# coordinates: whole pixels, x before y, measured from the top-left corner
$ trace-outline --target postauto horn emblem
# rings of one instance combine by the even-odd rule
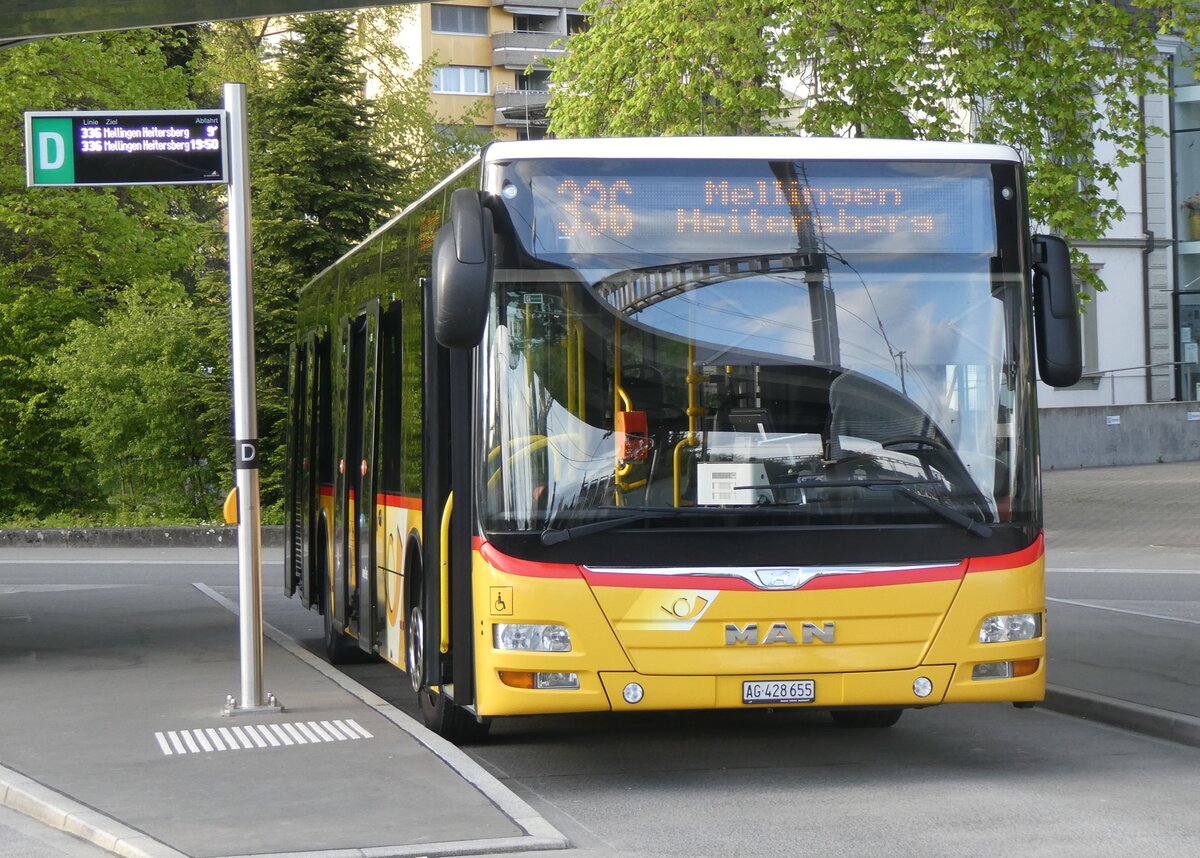
[[[774,622],[760,630],[759,623],[749,623],[744,628],[730,622],[725,625],[725,646],[743,645],[812,644],[819,639],[822,643],[833,644],[835,637],[835,623],[825,622],[819,626],[812,622],[803,622],[800,627],[800,640],[786,622]]]

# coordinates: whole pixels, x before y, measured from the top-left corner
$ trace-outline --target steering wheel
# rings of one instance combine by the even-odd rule
[[[881,442],[881,446],[886,449],[905,444],[911,444],[921,446],[925,446],[941,450],[950,450],[946,443],[939,439],[934,437],[914,435],[902,435],[889,438]]]

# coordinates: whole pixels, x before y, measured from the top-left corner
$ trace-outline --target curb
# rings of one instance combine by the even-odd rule
[[[1058,686],[1047,686],[1045,700],[1040,706],[1059,713],[1095,721],[1147,735],[1195,747],[1200,747],[1200,717],[1185,714]]]
[[[0,548],[42,546],[65,547],[219,547],[236,546],[238,528],[234,526],[188,526],[182,527],[46,528],[0,529]],[[280,526],[262,526],[261,531],[261,545],[265,547],[278,547],[284,545],[284,528]]]
[[[188,858],[184,854],[151,837],[4,766],[0,766],[0,804],[34,819],[50,827],[70,834],[124,858]]]

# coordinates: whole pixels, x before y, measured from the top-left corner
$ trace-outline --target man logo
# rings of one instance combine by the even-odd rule
[[[760,633],[758,623],[750,623],[743,628],[731,623],[725,625],[725,646],[745,644],[750,646],[780,644],[794,645],[799,642],[789,626],[783,622],[775,622]],[[801,626],[800,644],[811,644],[818,640],[824,643],[833,644],[835,636],[835,623],[825,621],[820,628],[813,622],[804,622]]]

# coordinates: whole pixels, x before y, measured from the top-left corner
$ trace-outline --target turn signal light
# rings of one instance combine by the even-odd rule
[[[1013,678],[1033,675],[1038,670],[1040,659],[1026,659],[1026,660],[985,663],[978,664],[973,668],[972,679],[979,680]]]
[[[499,677],[502,683],[508,686],[516,688],[531,689],[535,689],[535,674],[531,672],[499,671]]]
[[[534,690],[556,689],[575,690],[580,688],[578,674],[571,672],[538,672],[512,671],[498,671],[499,677],[502,683],[510,687]]]

